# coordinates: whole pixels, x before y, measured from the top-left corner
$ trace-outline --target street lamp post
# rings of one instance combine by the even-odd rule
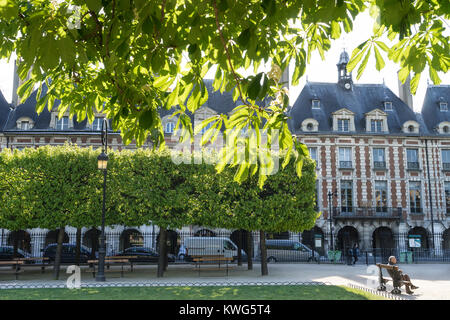
[[[336,196],[337,196],[337,192],[335,190],[334,192],[330,191],[328,192],[329,206],[329,216],[330,234],[330,243],[331,251],[334,251],[333,233],[332,216],[332,199],[333,195]]]
[[[102,123],[101,133],[102,147],[102,153],[98,157],[98,169],[103,172],[103,194],[102,217],[102,221],[100,241],[99,251],[98,258],[98,270],[96,278],[96,281],[100,281],[104,282],[106,280],[104,272],[105,260],[106,253],[105,232],[105,211],[106,207],[105,203],[106,197],[106,189],[107,167],[108,160],[107,151],[107,134],[108,126],[107,121],[105,118]]]

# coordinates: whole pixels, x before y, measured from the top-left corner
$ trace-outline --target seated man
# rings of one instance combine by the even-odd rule
[[[390,269],[387,270],[393,281],[397,281],[404,280],[402,281],[407,281],[410,283],[405,283],[406,293],[411,294],[413,294],[413,290],[412,292],[411,289],[418,289],[419,287],[413,285],[411,281],[409,276],[407,274],[403,274],[402,270],[398,269],[397,273],[393,270],[388,270]],[[388,261],[388,265],[392,265],[392,266],[396,265],[397,261],[395,257],[396,256],[390,256]]]

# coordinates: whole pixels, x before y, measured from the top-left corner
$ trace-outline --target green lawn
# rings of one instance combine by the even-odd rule
[[[108,300],[378,300],[383,299],[382,297],[358,290],[341,286],[283,286],[237,286],[227,287],[223,286],[193,287],[127,287],[68,289],[10,289],[0,290],[0,300]]]

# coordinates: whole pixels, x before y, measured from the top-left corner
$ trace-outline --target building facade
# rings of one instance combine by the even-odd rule
[[[450,249],[450,159],[450,112],[448,108],[450,97],[450,86],[428,86],[421,112],[417,113],[406,103],[383,84],[354,84],[351,75],[346,73],[346,65],[349,60],[348,55],[344,50],[337,65],[338,79],[336,83],[307,82],[290,111],[290,129],[309,149],[312,157],[316,160],[317,180],[316,192],[318,209],[323,213],[316,223],[316,233],[333,233],[335,245],[340,249],[359,243],[362,249],[398,247],[405,250],[410,249],[411,238],[418,238],[416,245],[422,248]],[[329,245],[332,240],[323,238]]]
[[[321,247],[323,252],[331,248],[343,249],[357,242],[363,250],[396,247],[407,250],[411,243],[410,238],[418,239],[418,247],[450,250],[450,111],[447,106],[450,101],[450,86],[429,86],[420,113],[414,112],[408,96],[397,97],[385,84],[356,84],[346,69],[349,56],[344,50],[337,64],[337,83],[307,82],[290,111],[289,127],[292,133],[308,146],[312,157],[316,160],[317,181],[316,185],[317,207],[322,213],[313,230],[298,234],[288,233],[278,236],[291,238],[313,245],[312,239],[320,239],[313,244]],[[20,105],[9,105],[0,93],[0,151],[5,148],[20,149],[27,147],[36,148],[43,145],[62,145],[67,142],[76,144],[82,147],[101,147],[100,130],[104,115],[97,113],[92,124],[69,117],[68,113],[58,120],[57,101],[50,112],[46,109],[38,116],[35,111],[35,93]],[[140,245],[155,247],[155,226],[150,225],[133,228],[116,227],[107,229],[109,252],[116,252],[132,244],[138,237]],[[209,95],[208,101],[191,117],[194,124],[216,114],[228,114],[240,103],[233,101],[231,93],[213,92],[212,81],[205,80]],[[22,246],[36,256],[46,244],[56,240],[56,235],[50,230],[34,229],[25,231],[21,238],[26,240]],[[161,115],[167,146],[174,146],[176,142],[172,135],[177,119],[170,119],[171,112],[167,111]],[[117,150],[137,148],[133,142],[125,147],[118,132],[110,131],[108,145]],[[92,246],[98,230],[82,229],[83,244]],[[2,229],[1,245],[10,244],[11,232]],[[68,226],[66,241],[74,242],[76,230]],[[179,232],[200,232],[204,228],[189,226]],[[141,147],[152,147],[150,141]],[[232,231],[220,230],[231,235]]]

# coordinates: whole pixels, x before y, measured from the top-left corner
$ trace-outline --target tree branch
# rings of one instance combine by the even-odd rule
[[[248,106],[250,105],[243,99],[243,95],[240,86],[240,80],[234,69],[231,61],[231,57],[225,40],[221,29],[220,26],[218,15],[218,11],[217,7],[216,0],[212,0],[213,4],[215,15],[216,26],[218,30],[220,38],[226,54],[228,63],[234,78],[236,82],[240,97],[242,102]]]

